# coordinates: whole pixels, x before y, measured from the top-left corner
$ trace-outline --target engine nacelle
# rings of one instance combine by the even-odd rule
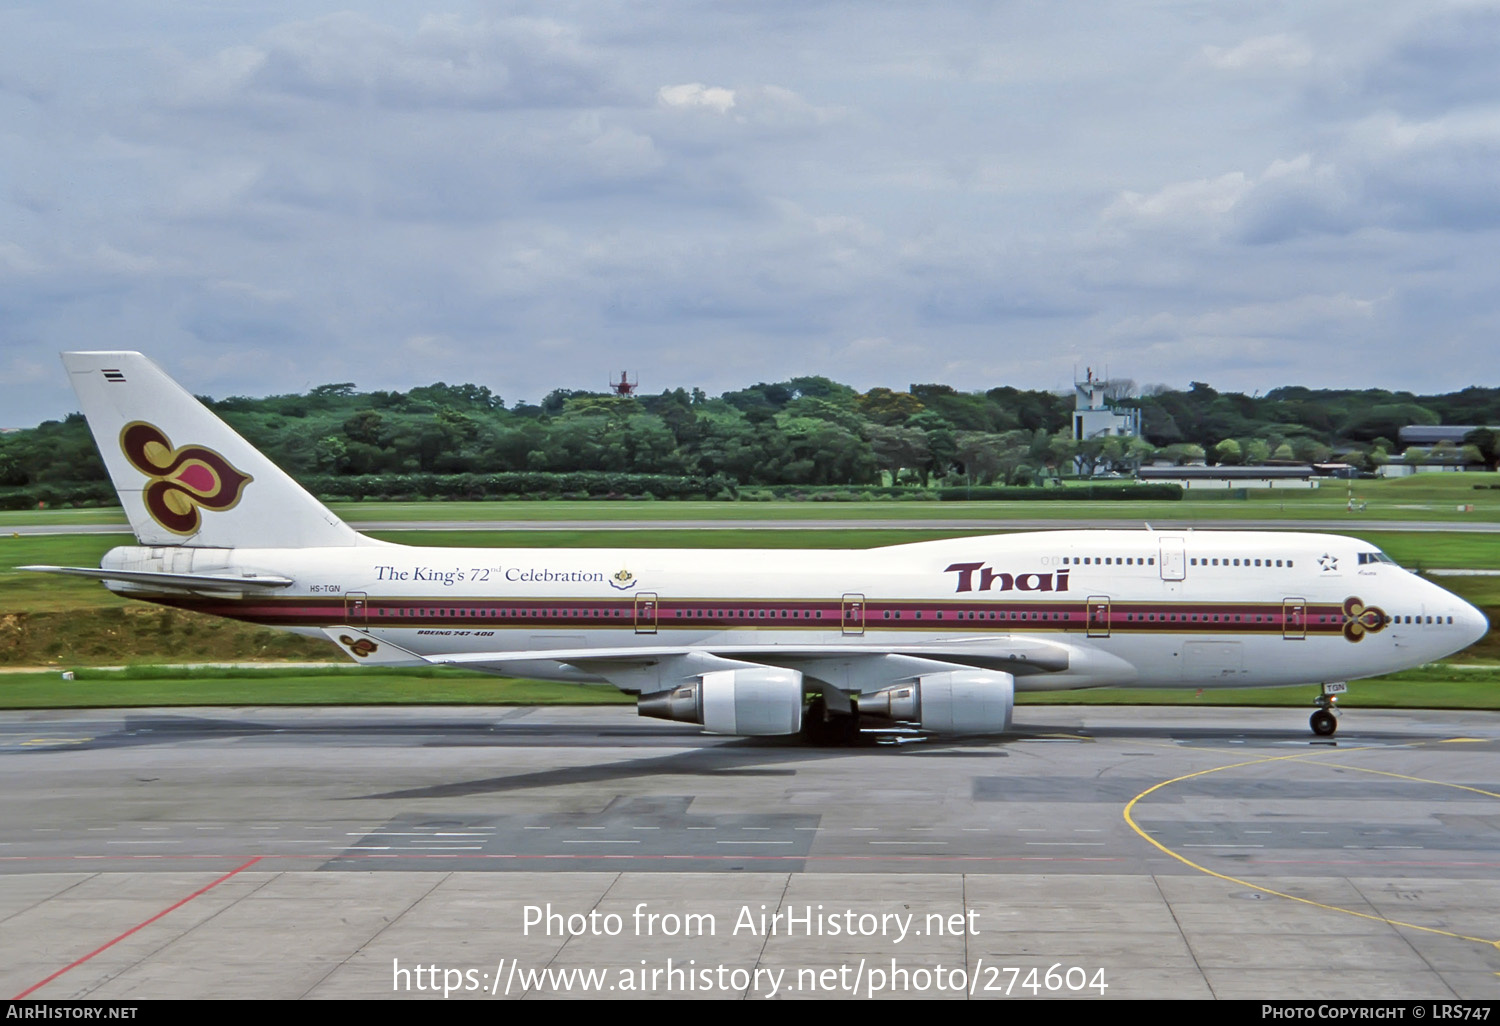
[[[1001,733],[1010,730],[1014,701],[1014,677],[1009,673],[985,670],[964,670],[918,676],[917,683],[900,685],[860,696],[858,704],[860,716],[915,723],[924,729],[947,734]]]
[[[770,666],[705,672],[696,679],[668,691],[638,697],[638,713],[644,716],[701,724],[709,733],[754,736],[795,734],[801,730],[804,692],[803,675],[797,671]]]

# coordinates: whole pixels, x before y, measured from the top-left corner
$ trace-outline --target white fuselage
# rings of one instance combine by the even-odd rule
[[[1356,679],[1419,665],[1471,645],[1488,629],[1484,616],[1468,603],[1393,564],[1366,542],[1339,536],[1284,532],[1144,531],[1041,531],[935,541],[864,550],[481,549],[379,545],[286,549],[116,549],[105,558],[105,568],[190,573],[216,572],[279,574],[295,581],[281,592],[260,596],[157,596],[130,584],[111,583],[119,592],[322,637],[327,628],[344,624],[434,661],[486,653],[512,654],[502,671],[517,676],[593,681],[607,678],[547,653],[626,649],[737,652],[754,662],[805,667],[810,650],[825,649],[849,656],[845,665],[820,661],[822,677],[850,692],[870,691],[907,676],[926,658],[979,659],[1035,650],[1034,670],[1016,675],[1018,691],[1113,686],[1161,687],[1268,686]]]

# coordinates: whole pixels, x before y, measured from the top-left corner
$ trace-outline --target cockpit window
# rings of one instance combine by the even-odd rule
[[[1358,553],[1357,561],[1359,565],[1382,563],[1393,565],[1397,565],[1393,559],[1381,551],[1377,550],[1369,552],[1362,552]]]

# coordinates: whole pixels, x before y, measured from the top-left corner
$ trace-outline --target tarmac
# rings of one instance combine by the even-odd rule
[[[1500,995],[1500,713],[1346,710],[1336,739],[1314,738],[1299,710],[1026,706],[1008,736],[946,741],[892,731],[847,748],[704,736],[691,727],[638,719],[629,708],[169,709],[0,713],[0,984],[6,996],[66,1001],[177,998],[469,998],[632,997],[1049,999],[1172,998],[1492,1000]]]

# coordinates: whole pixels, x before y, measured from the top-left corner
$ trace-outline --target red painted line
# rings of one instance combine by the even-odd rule
[[[224,882],[261,860],[259,856],[251,858],[239,866],[148,919],[140,923],[84,956],[58,970],[42,980],[16,995],[12,1000],[20,1000],[69,971],[86,962],[116,944]]]

